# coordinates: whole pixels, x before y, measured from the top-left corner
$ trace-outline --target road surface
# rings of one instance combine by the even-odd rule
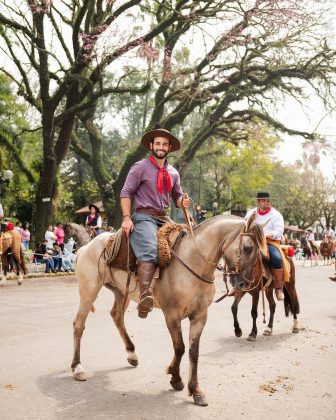
[[[252,343],[246,340],[251,328],[249,296],[244,297],[239,308],[239,317],[243,333],[243,338],[235,338],[230,309],[232,298],[210,307],[208,321],[201,340],[199,367],[200,383],[207,396],[209,407],[195,407],[185,388],[182,392],[172,391],[165,370],[173,355],[171,341],[161,312],[155,309],[146,320],[138,319],[135,303],[131,303],[126,315],[126,324],[135,344],[140,366],[133,368],[127,362],[123,344],[109,314],[114,294],[103,288],[96,302],[96,312],[89,315],[82,342],[82,364],[89,377],[87,382],[77,382],[72,379],[70,367],[72,355],[72,321],[77,310],[78,300],[76,276],[27,279],[20,288],[13,280],[0,289],[0,419],[24,419],[197,419],[336,419],[336,284],[327,279],[333,272],[332,266],[304,267],[297,265],[297,287],[301,303],[300,330],[298,334],[291,334],[292,318],[285,318],[282,304],[278,304],[272,337],[264,337],[261,315],[258,319],[259,334],[256,342]],[[181,365],[183,382],[188,382],[188,353],[186,352]],[[188,321],[183,321],[183,331],[186,344],[188,340]],[[221,294],[223,286],[218,277],[217,296]]]

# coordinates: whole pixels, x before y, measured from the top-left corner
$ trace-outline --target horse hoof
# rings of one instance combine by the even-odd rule
[[[251,341],[252,342],[256,341],[256,337],[252,335],[249,335],[248,339],[247,337],[247,341]]]
[[[22,280],[19,280],[18,283],[19,286],[22,285]]]
[[[235,330],[235,336],[237,337],[241,337],[242,335],[242,330]]]
[[[79,372],[74,374],[74,379],[77,381],[85,381],[87,380],[87,376],[86,376],[85,372]]]
[[[181,391],[183,390],[185,386],[182,380],[178,381],[180,382],[174,382],[170,381],[170,383],[173,389],[177,391]]]
[[[138,366],[138,359],[128,358],[127,359],[128,363],[133,366],[135,367]]]
[[[272,334],[272,329],[268,328],[263,332],[264,337],[265,336],[271,336]]]
[[[299,328],[295,327],[293,327],[292,332],[293,333],[299,333]]]
[[[208,406],[208,403],[205,397],[206,396],[200,395],[193,395],[194,403],[195,405],[200,406],[204,406],[202,407]]]

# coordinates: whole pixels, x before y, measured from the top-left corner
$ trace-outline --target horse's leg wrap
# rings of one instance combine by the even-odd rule
[[[280,269],[272,269],[273,278],[273,282],[275,290],[276,297],[278,301],[284,300],[283,288],[284,282],[284,269],[282,268],[278,268]]]
[[[151,262],[141,262],[139,266],[138,272],[138,276],[140,293],[140,301],[138,307],[138,314],[140,318],[146,318],[148,314],[152,309],[154,304],[152,293],[154,286],[155,280],[154,275],[156,267],[155,263]]]

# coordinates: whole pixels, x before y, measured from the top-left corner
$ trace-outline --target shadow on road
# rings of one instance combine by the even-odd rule
[[[110,370],[98,371],[85,382],[76,382],[71,376],[64,372],[45,375],[37,379],[37,385],[43,394],[52,399],[56,408],[54,417],[62,419],[85,418],[134,419],[147,419],[146,414],[150,413],[150,419],[181,418],[188,419],[191,415],[189,408],[193,406],[192,400],[188,399],[186,389],[180,393],[171,389],[157,394],[150,394],[150,385],[143,384],[144,392],[132,391],[131,379],[124,391],[120,391],[121,384],[117,390],[113,389],[113,384],[111,380],[112,373],[134,369],[129,367]],[[139,384],[133,387],[138,388]]]
[[[268,337],[263,336],[261,331],[256,340],[257,341],[251,342],[247,340],[247,335],[240,338],[234,337],[222,337],[217,339],[216,342],[219,344],[220,348],[215,351],[206,353],[203,355],[207,357],[218,358],[222,358],[224,354],[231,353],[242,353],[254,351],[264,351],[268,352],[279,348],[279,344],[291,339],[294,335],[291,333],[284,333],[276,334],[272,336]]]

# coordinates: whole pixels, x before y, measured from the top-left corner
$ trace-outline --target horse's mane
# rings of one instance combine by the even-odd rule
[[[65,223],[65,225],[63,226],[69,225],[71,227],[75,228],[84,229],[85,231],[85,227],[76,223],[72,222],[68,222],[70,223]]]
[[[237,220],[239,219],[244,220],[238,216],[232,215],[219,215],[215,216],[205,220],[199,224],[192,228],[196,232],[201,230],[211,224],[221,219],[222,220],[226,220],[230,219]]]

